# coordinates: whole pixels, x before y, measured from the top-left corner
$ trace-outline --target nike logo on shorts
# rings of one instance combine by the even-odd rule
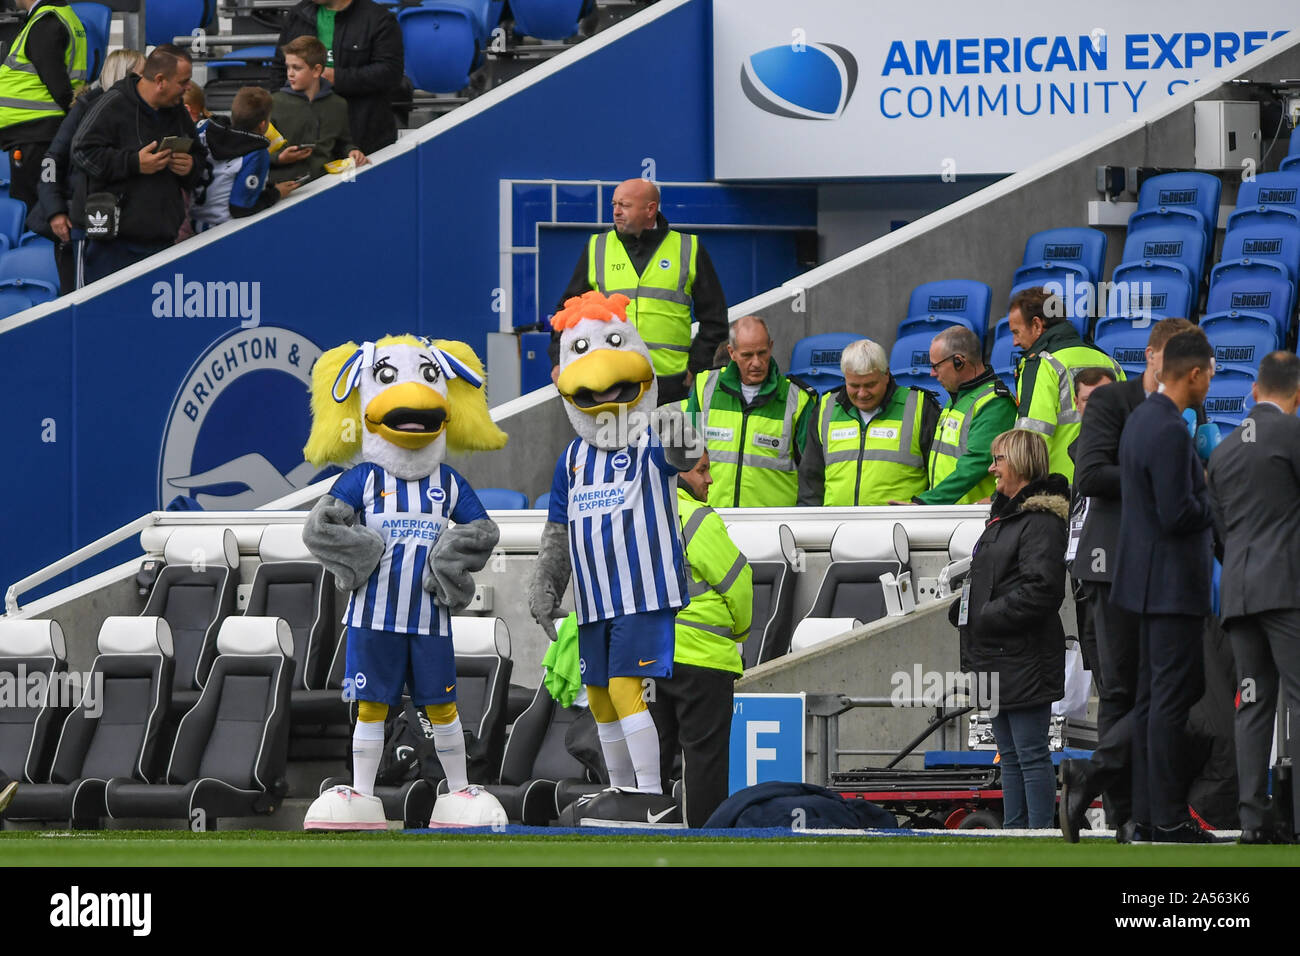
[[[645,660],[639,660],[637,666],[644,667],[657,662],[657,659]]]

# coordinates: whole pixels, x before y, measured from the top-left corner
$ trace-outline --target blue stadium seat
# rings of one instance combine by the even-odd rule
[[[1300,155],[1289,155],[1282,160],[1280,164],[1280,171],[1300,171]]]
[[[940,327],[957,324],[965,325],[983,341],[987,331],[991,300],[991,289],[987,284],[975,280],[955,279],[934,281],[917,286],[909,298],[907,317],[899,326],[900,332],[914,321],[933,324],[930,320],[937,320]]]
[[[1080,334],[1086,337],[1092,315],[1099,311],[1096,307],[1096,289],[1080,267],[1067,263],[1044,262],[1034,266],[1024,266],[1016,271],[1010,295],[1013,299],[1022,290],[1040,287],[1058,295],[1064,305],[1067,318]]]
[[[534,510],[545,510],[549,509],[550,500],[551,496],[551,492],[547,491],[537,497],[532,506]]]
[[[1236,259],[1217,264],[1212,271],[1206,313],[1236,311],[1267,314],[1272,317],[1278,328],[1284,333],[1289,327],[1294,304],[1294,287],[1283,265],[1277,262]]]
[[[800,378],[823,393],[843,384],[840,366],[840,359],[844,347],[850,343],[865,337],[855,333],[827,333],[805,337],[793,345],[789,374]]]
[[[1300,126],[1297,126],[1291,133],[1289,141],[1288,156],[1295,156],[1300,155]]]
[[[1114,271],[1105,314],[1109,317],[1132,317],[1149,314],[1154,318],[1180,317],[1189,318],[1192,311],[1192,292],[1186,266],[1153,260],[1143,261],[1119,265]]]
[[[83,25],[87,39],[87,57],[88,83],[97,80],[106,58],[111,26],[112,11],[104,4],[89,2],[76,2],[68,4]]]
[[[1022,264],[1022,268],[1048,263],[1054,263],[1064,266],[1074,265],[1082,269],[1091,282],[1099,282],[1103,274],[1107,247],[1107,236],[1098,230],[1087,227],[1047,229],[1030,236],[1026,243]]]
[[[8,153],[0,151],[0,186],[5,187],[7,194],[7,188],[10,182],[10,166]]]
[[[930,373],[929,349],[934,336],[942,330],[942,326],[931,328],[919,327],[905,334],[900,331],[890,354],[890,372],[900,385],[913,386],[934,390],[937,386]]]
[[[1129,377],[1142,374],[1146,365],[1145,350],[1151,326],[1159,317],[1145,316],[1138,318],[1120,315],[1108,315],[1098,320],[1094,338],[1095,347],[1107,354],[1122,367]]]
[[[191,35],[195,29],[202,27],[210,21],[212,14],[208,0],[166,0],[166,2],[150,4],[145,18],[146,42],[149,46],[172,43],[174,38]]]
[[[1232,366],[1217,369],[1211,381],[1204,408],[1209,419],[1219,425],[1221,434],[1225,435],[1239,424],[1253,404],[1251,389],[1255,378],[1253,370],[1243,367]]]
[[[510,7],[514,17],[515,31],[522,35],[547,40],[561,40],[569,38],[578,32],[579,20],[591,10],[592,0],[511,0]]]
[[[1202,318],[1201,326],[1214,348],[1217,367],[1238,366],[1257,369],[1260,360],[1266,355],[1282,346],[1278,327],[1271,316],[1259,313],[1247,313],[1232,311],[1208,314]]]
[[[6,318],[33,306],[37,304],[25,289],[0,286],[0,318]]]
[[[1154,260],[1179,263],[1187,268],[1194,296],[1198,294],[1206,256],[1206,237],[1201,221],[1193,210],[1162,207],[1156,210],[1138,211],[1130,219],[1121,263]]]
[[[6,248],[12,249],[20,245],[21,238],[24,231],[27,212],[26,204],[20,200],[10,198],[0,199],[0,236],[4,237],[7,242]]]
[[[1253,181],[1242,183],[1239,189],[1236,210],[1265,206],[1270,207],[1278,206],[1295,208],[1300,207],[1300,170],[1288,169],[1288,170],[1257,175]]]
[[[1265,260],[1281,263],[1287,270],[1290,279],[1294,285],[1300,275],[1300,225],[1288,215],[1282,212],[1266,212],[1258,214],[1225,234],[1221,256],[1221,263],[1238,259]]]
[[[470,85],[470,75],[482,62],[483,42],[480,23],[466,7],[456,3],[445,2],[404,9],[397,15],[404,42],[406,72],[417,89],[435,93],[454,93]]]
[[[1178,172],[1154,176],[1144,181],[1140,187],[1137,207],[1139,213],[1160,208],[1178,208],[1200,217],[1207,253],[1213,246],[1218,220],[1222,184],[1218,177],[1207,173],[1195,172]],[[1131,257],[1125,255],[1125,262]]]
[[[484,508],[488,510],[527,510],[530,506],[530,501],[527,495],[522,492],[503,488],[482,488],[476,490],[476,494]]]
[[[486,48],[491,37],[492,30],[499,25],[505,4],[505,0],[420,0],[419,7],[436,9],[440,7],[449,6],[461,7],[469,13],[474,22],[481,46]]]
[[[1012,394],[1016,395],[1015,368],[1019,359],[1020,351],[1014,347],[1008,318],[1004,317],[996,324],[989,363],[994,372],[1006,383]]]
[[[271,45],[254,45],[233,50],[219,58],[208,63],[207,67],[210,72],[217,73],[228,67],[237,67],[271,63],[275,55],[275,47]]]
[[[9,287],[21,289],[37,304],[51,300],[59,295],[60,284],[53,253],[52,246],[31,245],[27,247],[12,248],[0,255],[0,288]]]
[[[1283,221],[1295,224],[1300,224],[1300,208],[1296,207],[1273,205],[1263,205],[1235,209],[1229,216],[1225,232],[1229,232],[1259,222],[1272,222]]]

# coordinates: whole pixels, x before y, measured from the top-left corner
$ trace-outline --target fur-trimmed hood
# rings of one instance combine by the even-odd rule
[[[990,509],[990,520],[1004,520],[1020,512],[1042,512],[1054,514],[1064,522],[1068,520],[1069,508],[1069,485],[1064,476],[1054,473],[1043,479],[1031,482],[1012,498],[995,493]]]

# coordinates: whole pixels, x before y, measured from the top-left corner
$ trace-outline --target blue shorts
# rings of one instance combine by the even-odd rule
[[[349,626],[347,633],[345,692],[350,690],[356,700],[388,704],[391,708],[400,705],[405,687],[409,686],[413,704],[418,707],[456,701],[455,647],[450,636],[394,633]]]
[[[584,685],[605,687],[611,677],[672,677],[676,608],[657,611],[618,616],[605,620],[579,625],[580,668]]]

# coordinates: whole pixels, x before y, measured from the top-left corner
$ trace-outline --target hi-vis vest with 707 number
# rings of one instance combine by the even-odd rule
[[[588,280],[591,287],[607,295],[622,293],[630,299],[626,314],[649,348],[656,376],[679,375],[686,372],[691,341],[692,292],[696,271],[697,244],[693,237],[670,230],[639,277],[616,231],[590,237],[588,253]]]
[[[0,67],[0,128],[6,127],[54,116],[63,116],[65,112],[58,104],[39,77],[35,66],[26,55],[26,43],[32,27],[43,17],[54,16],[63,21],[69,36],[64,62],[74,92],[87,82],[87,41],[84,27],[70,7],[45,6],[38,9],[28,19]]]

